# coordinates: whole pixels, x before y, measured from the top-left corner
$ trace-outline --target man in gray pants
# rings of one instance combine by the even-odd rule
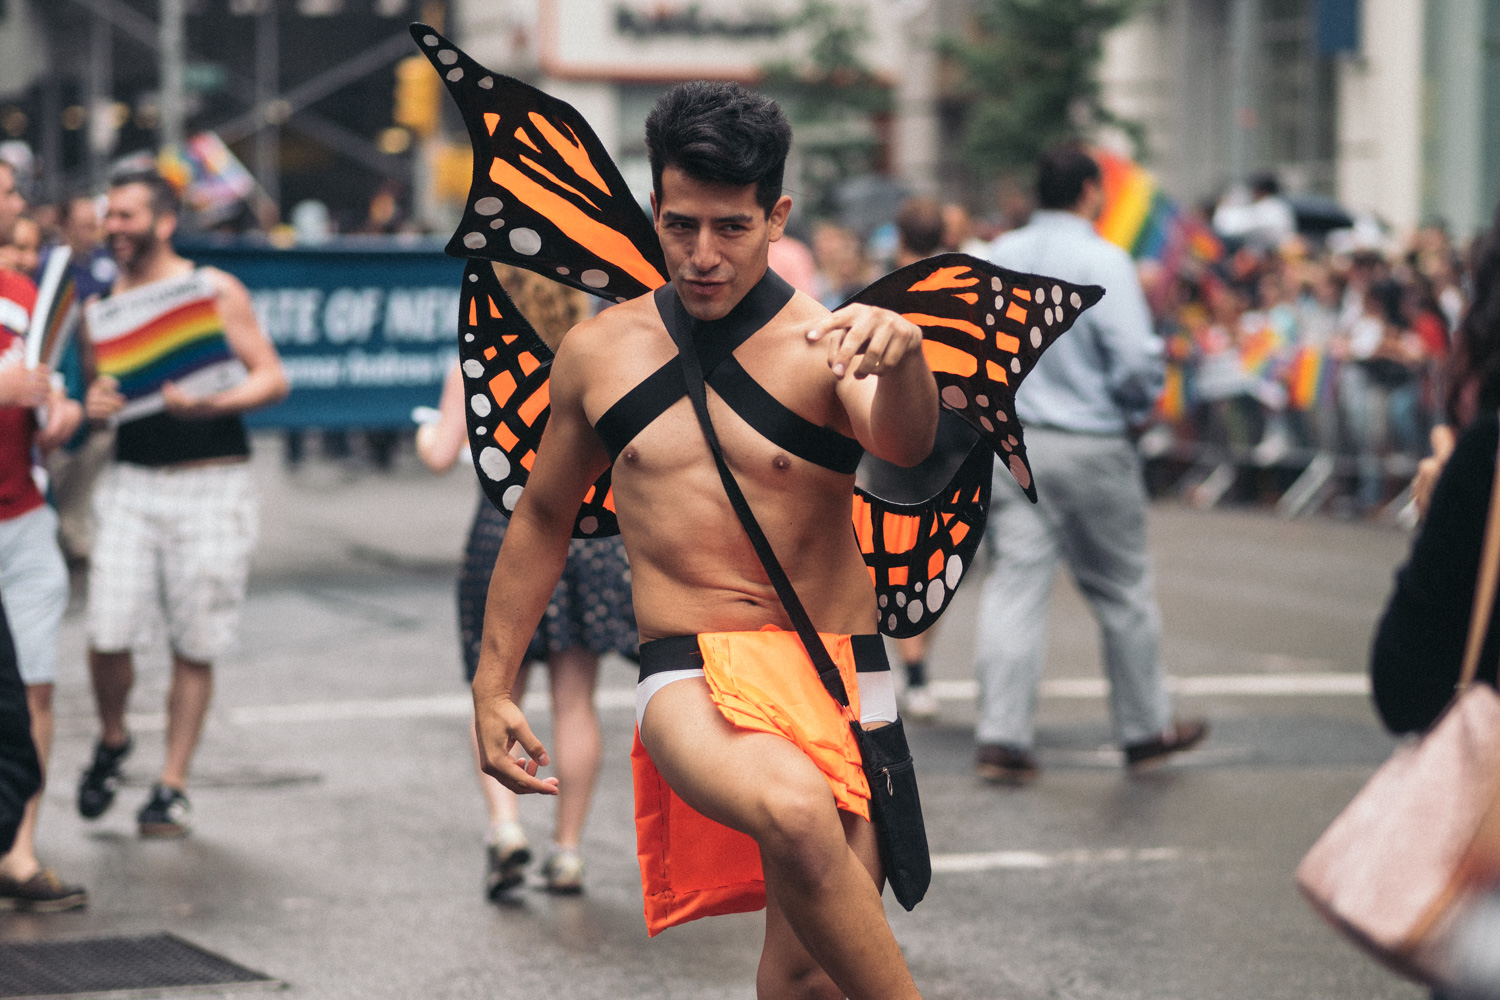
[[[1028,225],[996,240],[989,257],[1000,266],[1104,287],[1107,295],[1045,353],[1016,396],[1017,411],[1024,425],[1039,502],[1032,506],[1004,468],[997,468],[987,537],[993,566],[982,590],[976,651],[980,691],[976,770],[987,781],[1020,785],[1039,774],[1032,751],[1037,696],[1044,660],[1047,607],[1058,558],[1066,561],[1101,627],[1114,733],[1130,768],[1144,768],[1199,743],[1208,732],[1204,722],[1172,721],[1159,655],[1160,620],[1147,552],[1146,503],[1138,456],[1127,431],[1146,420],[1164,382],[1161,350],[1132,261],[1124,251],[1096,235],[1092,224],[1103,204],[1100,169],[1082,147],[1069,144],[1049,150],[1038,163],[1038,208]]]

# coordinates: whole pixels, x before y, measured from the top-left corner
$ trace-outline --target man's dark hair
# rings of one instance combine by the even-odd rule
[[[922,196],[908,198],[902,203],[895,220],[902,247],[912,254],[921,257],[931,256],[940,248],[944,234],[944,227],[941,207],[934,198]]]
[[[111,189],[137,184],[145,186],[149,190],[150,205],[153,215],[159,217],[165,214],[179,215],[181,210],[181,203],[176,189],[155,170],[127,170],[112,176],[108,182]]]
[[[700,181],[736,186],[756,184],[756,201],[768,215],[781,195],[785,162],[791,140],[791,127],[777,102],[732,83],[696,81],[675,86],[659,100],[646,120],[646,142],[658,204],[662,197],[662,171],[671,165]]]
[[[1102,175],[1097,163],[1078,142],[1069,142],[1054,147],[1045,152],[1038,161],[1037,176],[1037,191],[1039,207],[1051,210],[1071,210],[1077,205],[1087,181],[1100,182]]]

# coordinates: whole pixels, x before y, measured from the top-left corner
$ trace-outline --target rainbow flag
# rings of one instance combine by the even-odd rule
[[[1188,410],[1188,396],[1185,373],[1181,365],[1169,362],[1166,366],[1164,386],[1155,408],[1157,419],[1170,424],[1176,424],[1184,419]]]
[[[1258,377],[1266,377],[1270,375],[1281,344],[1281,339],[1273,327],[1266,325],[1242,337],[1239,347],[1241,364],[1247,374]]]
[[[1153,224],[1153,215],[1157,213],[1164,201],[1153,176],[1133,161],[1103,150],[1095,149],[1091,153],[1101,169],[1104,205],[1095,224],[1100,235],[1138,257],[1144,255],[1136,252],[1138,245],[1151,242],[1154,230],[1162,228]]]
[[[1096,148],[1090,152],[1101,169],[1104,204],[1095,226],[1100,235],[1130,253],[1134,258],[1160,261],[1175,273],[1186,256],[1204,262],[1214,262],[1222,257],[1223,249],[1211,229],[1181,208],[1160,189],[1153,175],[1130,159]]]
[[[200,223],[225,217],[233,211],[238,202],[249,197],[255,186],[254,178],[215,132],[203,132],[189,138],[179,146],[162,148],[157,157],[157,169],[181,194],[185,204],[200,216]]]
[[[74,276],[68,266],[71,254],[67,245],[50,248],[40,283],[37,300],[27,332],[27,362],[30,367],[42,364],[55,368],[75,331],[80,317]]]
[[[209,277],[199,270],[179,278],[167,279],[103,299],[89,306],[87,318],[99,373],[115,377],[128,403],[118,419],[131,420],[165,410],[160,388],[169,381],[195,396],[211,395],[244,381],[245,369],[229,348],[217,306],[217,292]]]
[[[1289,405],[1295,410],[1304,411],[1313,409],[1327,392],[1331,384],[1330,367],[1323,352],[1311,347],[1304,346],[1297,350],[1288,368],[1287,381]]]

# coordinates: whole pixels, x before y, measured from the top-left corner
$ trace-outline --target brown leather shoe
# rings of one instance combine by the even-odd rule
[[[1209,733],[1208,724],[1202,720],[1174,720],[1167,730],[1157,738],[1125,747],[1124,752],[1127,767],[1134,771],[1145,770],[1165,762],[1170,755],[1190,749],[1203,741]]]
[[[42,913],[59,912],[86,906],[88,898],[86,890],[80,886],[64,883],[51,868],[42,868],[26,881],[22,882],[0,875],[0,910]]]
[[[977,749],[975,770],[977,774],[988,783],[1018,786],[1028,784],[1039,776],[1039,767],[1033,754],[1027,750],[1001,744],[980,744]]]

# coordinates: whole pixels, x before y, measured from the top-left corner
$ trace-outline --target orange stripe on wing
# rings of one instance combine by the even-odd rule
[[[580,197],[596,210],[600,207],[591,199],[576,188],[563,181],[554,174],[524,155],[519,158],[525,164],[551,181],[558,186]]]
[[[524,130],[522,127],[518,127],[513,134],[515,138],[540,154],[540,149]]]
[[[932,371],[952,374],[965,377],[975,375],[978,370],[978,361],[973,355],[933,340],[923,340],[922,350]]]
[[[979,279],[975,277],[959,278],[971,270],[968,265],[958,265],[938,269],[928,276],[910,287],[908,291],[917,292],[966,287],[977,284]]]
[[[904,313],[902,317],[922,327],[934,326],[950,328],[967,333],[978,339],[983,340],[985,335],[982,329],[977,325],[969,321],[961,319],[941,317],[918,313]]]
[[[490,178],[553,223],[568,237],[600,258],[616,265],[651,290],[660,287],[666,281],[625,235],[590,217],[562,196],[546,189],[506,161],[496,158],[491,165]]]
[[[530,112],[529,117],[542,136],[558,153],[568,165],[579,177],[593,185],[606,195],[610,196],[611,192],[573,132],[569,128],[569,134],[574,136],[571,141],[563,136],[547,119],[535,112]]]

